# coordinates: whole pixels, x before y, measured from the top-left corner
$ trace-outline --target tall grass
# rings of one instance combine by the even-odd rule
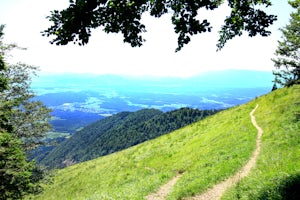
[[[279,178],[281,182],[283,177],[288,177],[299,170],[299,137],[296,133],[299,128],[299,121],[295,120],[294,114],[299,111],[299,93],[295,94],[298,87],[282,89],[243,105],[235,107],[158,138],[133,147],[126,150],[93,160],[75,165],[58,171],[52,184],[45,186],[45,192],[33,198],[38,199],[123,199],[142,199],[149,194],[158,190],[160,186],[167,182],[179,172],[185,172],[179,180],[168,197],[168,199],[178,199],[200,193],[217,183],[231,176],[246,163],[254,150],[257,131],[251,123],[249,114],[256,104],[260,105],[255,114],[259,125],[264,129],[263,144],[257,167],[250,176],[228,192],[224,198],[228,199],[257,197],[274,183],[274,178]]]
[[[227,192],[222,199],[300,199],[300,194],[299,190],[300,186],[300,116],[300,86],[295,86],[287,89],[278,90],[271,94],[258,99],[254,102],[260,104],[260,109],[257,111],[256,116],[257,121],[264,131],[264,134],[262,138],[262,149],[256,166],[249,175],[236,186]]]

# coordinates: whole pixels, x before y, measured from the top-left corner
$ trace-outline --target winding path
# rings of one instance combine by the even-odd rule
[[[257,160],[261,147],[261,137],[263,133],[263,132],[262,128],[258,125],[255,118],[254,113],[258,107],[258,103],[255,108],[250,112],[251,121],[257,130],[258,131],[256,141],[256,147],[250,159],[246,165],[239,171],[236,174],[229,178],[223,181],[216,185],[215,186],[204,193],[193,197],[187,198],[185,199],[200,200],[215,200],[220,199],[224,192],[230,187],[234,185],[243,178],[248,175],[250,171],[254,166]],[[170,192],[172,188],[176,183],[178,180],[182,175],[183,174],[179,174],[176,176],[167,183],[160,188],[156,193],[151,194],[146,197],[147,200],[164,200]]]
[[[259,127],[253,114],[255,114],[254,113],[258,107],[258,105],[256,105],[256,107],[250,112],[251,120],[252,123],[258,131],[256,141],[256,147],[250,159],[246,165],[239,171],[233,176],[224,181],[221,182],[210,189],[206,192],[202,194],[193,197],[188,199],[199,200],[215,200],[220,199],[224,192],[230,187],[234,185],[243,178],[248,175],[250,171],[254,166],[257,160],[261,147],[261,137],[263,133],[263,131],[261,127]]]

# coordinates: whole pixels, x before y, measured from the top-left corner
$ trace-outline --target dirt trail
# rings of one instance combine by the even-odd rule
[[[261,148],[261,137],[263,133],[263,131],[261,127],[259,127],[253,114],[254,114],[259,105],[255,105],[257,106],[250,112],[251,120],[252,124],[256,127],[257,131],[258,131],[256,141],[256,147],[250,159],[246,165],[239,171],[233,176],[216,185],[215,186],[204,193],[193,197],[187,198],[185,199],[200,200],[215,200],[220,199],[223,194],[227,189],[235,184],[243,178],[248,175],[250,171],[255,164]],[[146,197],[147,200],[164,200],[170,192],[178,180],[182,175],[183,174],[179,174],[176,176],[167,183],[160,188],[156,193],[151,194]]]
[[[221,182],[210,189],[206,192],[202,194],[193,197],[188,199],[199,200],[215,200],[220,199],[223,194],[227,189],[235,184],[243,178],[248,175],[251,169],[255,164],[261,148],[261,137],[263,133],[263,131],[261,127],[259,127],[253,114],[256,110],[258,106],[257,104],[256,106],[250,113],[252,123],[256,128],[258,132],[257,134],[256,143],[256,148],[247,164],[238,172],[233,176],[222,182]]]
[[[151,194],[146,197],[147,200],[164,200],[170,192],[171,191],[173,187],[181,176],[183,175],[181,174],[179,174],[176,176],[164,185],[155,193]]]

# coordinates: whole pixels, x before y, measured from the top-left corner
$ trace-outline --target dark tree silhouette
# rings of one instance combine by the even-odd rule
[[[56,37],[50,42],[59,45],[65,45],[72,41],[81,45],[88,43],[92,28],[103,27],[106,33],[122,33],[124,37],[124,42],[130,43],[132,47],[137,47],[142,45],[144,41],[142,33],[147,31],[145,25],[141,23],[142,14],[145,12],[150,12],[151,16],[160,17],[164,14],[171,13],[172,15],[171,21],[174,26],[174,30],[178,35],[178,46],[176,51],[179,51],[184,45],[189,43],[192,35],[211,31],[212,27],[207,19],[199,20],[197,18],[199,10],[202,8],[209,10],[214,10],[218,8],[226,1],[231,9],[231,14],[225,18],[224,23],[220,31],[220,37],[217,46],[219,50],[224,46],[227,41],[242,34],[246,30],[251,37],[259,34],[263,36],[269,36],[271,31],[265,30],[276,20],[276,16],[267,14],[260,8],[271,6],[271,0],[229,0],[225,1],[221,0],[141,0],[137,1],[131,0],[70,0],[70,6],[62,11],[54,10],[48,18],[54,24],[42,33],[43,35]]]

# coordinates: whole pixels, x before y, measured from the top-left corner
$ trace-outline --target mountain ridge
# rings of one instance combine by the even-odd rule
[[[61,143],[40,161],[39,163],[51,168],[56,167],[63,167],[66,165],[89,160],[101,156],[113,153],[127,148],[157,137],[202,119],[217,112],[217,110],[202,110],[187,108],[182,108],[180,109],[164,113],[162,111],[154,109],[144,109],[134,112],[122,112],[100,120],[89,125],[77,132],[67,140]]]

